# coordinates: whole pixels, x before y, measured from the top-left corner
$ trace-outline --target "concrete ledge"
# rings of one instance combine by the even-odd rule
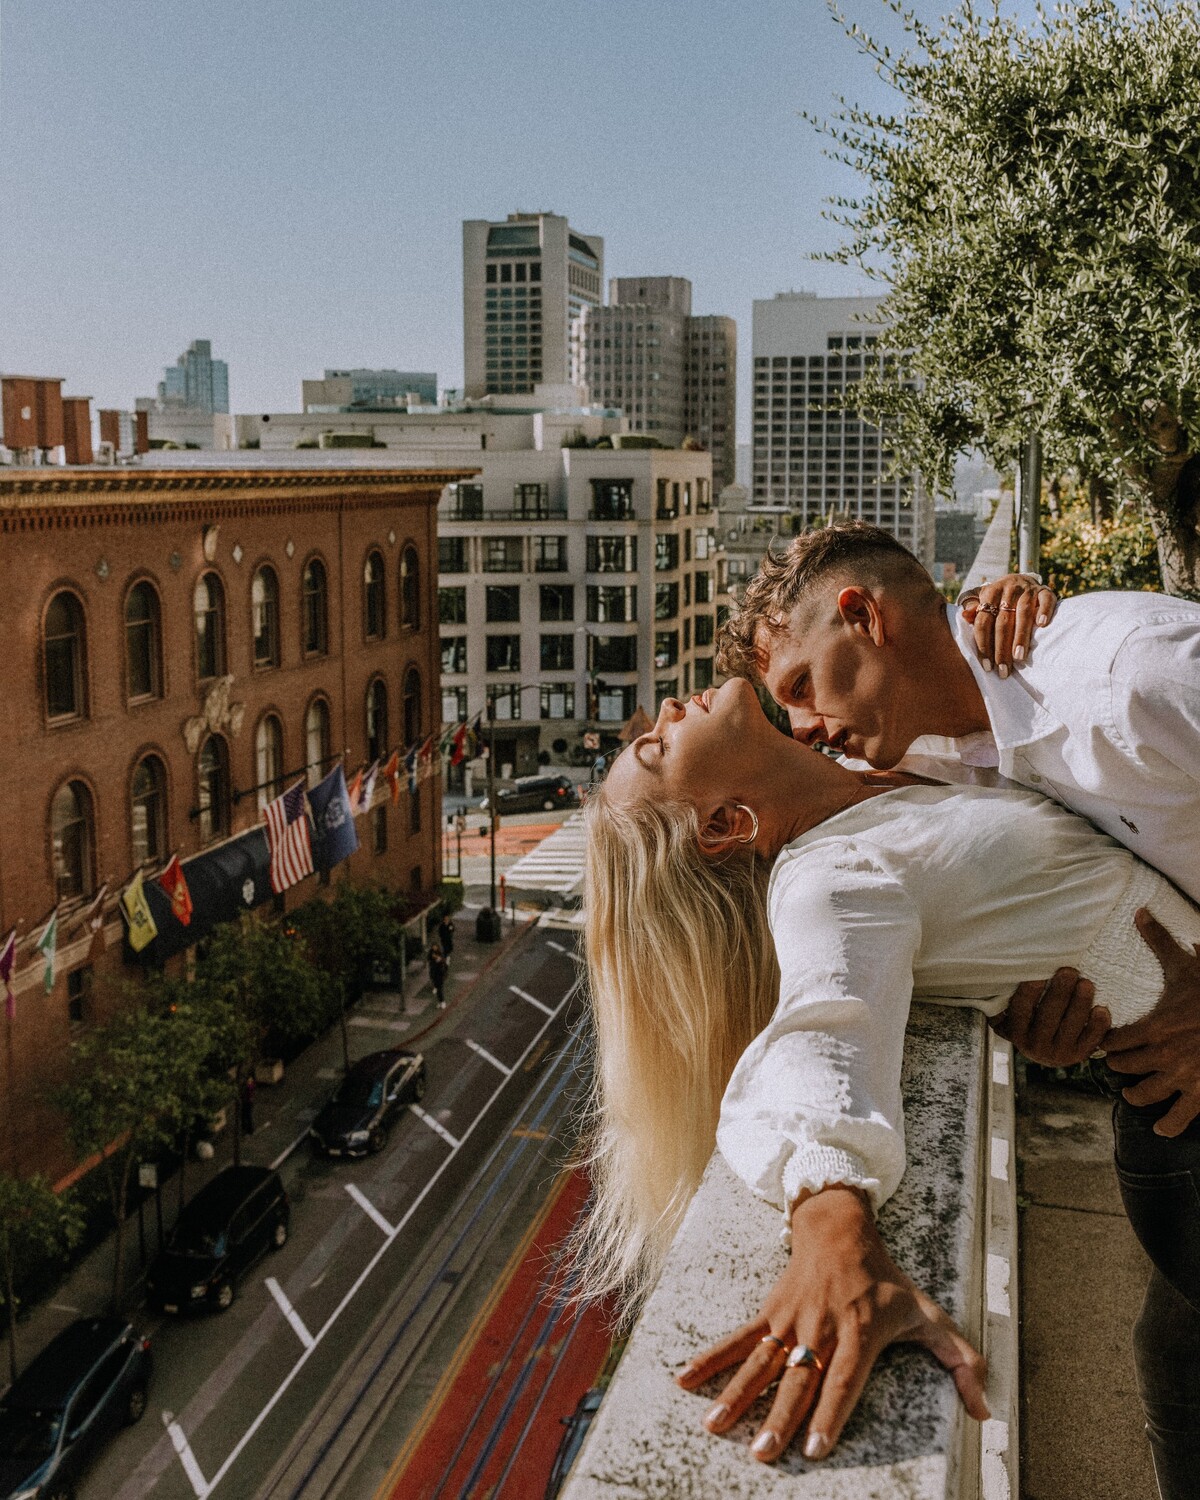
[[[913,1009],[906,1048],[904,1087],[909,1166],[899,1190],[881,1213],[881,1231],[898,1262],[990,1358],[989,1397],[994,1418],[982,1429],[961,1410],[951,1379],[925,1351],[901,1345],[884,1352],[835,1454],[821,1465],[805,1463],[795,1445],[776,1465],[761,1465],[747,1447],[770,1403],[765,1400],[730,1433],[718,1438],[701,1429],[700,1420],[719,1387],[684,1393],[671,1377],[689,1355],[752,1317],[785,1263],[778,1214],[753,1196],[715,1155],[677,1238],[660,1282],[646,1305],[565,1490],[562,1500],[613,1500],[617,1497],[674,1500],[786,1497],[803,1500],[1008,1500],[1016,1494],[1016,1424],[1015,1213],[1010,1052],[1006,1043],[996,1043],[978,1012],[920,1004]]]

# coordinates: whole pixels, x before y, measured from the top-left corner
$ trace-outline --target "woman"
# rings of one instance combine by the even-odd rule
[[[687,703],[665,700],[654,728],[623,752],[586,810],[589,844],[586,942],[597,1046],[591,1156],[596,1212],[579,1252],[586,1283],[600,1290],[649,1286],[716,1141],[732,1166],[758,1194],[783,1208],[793,1233],[792,1261],[759,1318],[695,1361],[680,1379],[697,1385],[731,1364],[740,1366],[706,1420],[711,1430],[725,1431],[774,1377],[782,1375],[775,1405],[752,1451],[774,1459],[811,1409],[805,1455],[822,1458],[836,1440],[878,1351],[897,1338],[924,1342],[951,1371],[969,1412],[985,1417],[982,1361],[943,1314],[893,1265],[874,1230],[871,1212],[893,1192],[905,1167],[898,1077],[912,993],[999,1012],[1021,980],[1073,963],[1095,982],[1097,1001],[1119,1026],[1152,1008],[1163,985],[1158,962],[1131,931],[1135,911],[1146,906],[1179,940],[1200,940],[1200,915],[1169,883],[1089,824],[1032,792],[937,784],[897,773],[855,772],[784,737],[767,722],[751,685],[736,679]]]

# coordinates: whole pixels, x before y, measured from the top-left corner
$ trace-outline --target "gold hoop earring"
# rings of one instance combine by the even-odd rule
[[[757,839],[759,832],[759,820],[754,810],[743,804],[735,804],[737,810],[746,812],[751,820],[752,826],[748,834],[734,841],[738,843],[752,843]]]

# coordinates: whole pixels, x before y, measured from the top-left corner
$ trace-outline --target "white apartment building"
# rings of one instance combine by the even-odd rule
[[[571,328],[585,308],[603,302],[603,238],[574,230],[563,216],[517,213],[500,222],[472,220],[463,223],[464,394],[469,400],[489,394],[510,395],[529,393],[539,384],[559,385],[575,381]]]
[[[886,433],[836,404],[842,393],[868,369],[884,363],[886,328],[872,320],[877,306],[872,298],[819,298],[812,294],[787,292],[753,302],[753,417],[751,504],[786,505],[798,531],[832,517],[866,520],[892,533],[931,568],[934,560],[934,506],[919,474],[889,475],[891,456]]]

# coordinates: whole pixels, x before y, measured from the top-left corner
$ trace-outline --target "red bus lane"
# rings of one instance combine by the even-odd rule
[[[592,1307],[581,1312],[554,1297],[555,1269],[561,1246],[585,1204],[588,1184],[580,1172],[568,1171],[561,1175],[513,1254],[375,1497],[381,1500],[541,1500],[564,1430],[562,1423],[604,1367],[613,1337],[608,1312]]]

